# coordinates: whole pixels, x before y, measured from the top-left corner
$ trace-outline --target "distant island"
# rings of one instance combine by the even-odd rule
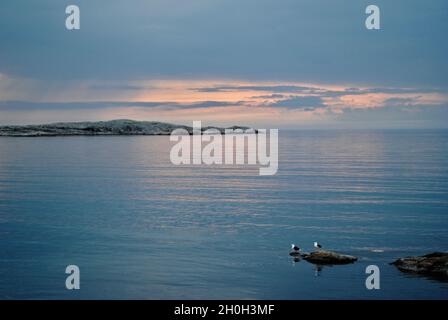
[[[9,137],[30,137],[53,136],[86,136],[109,135],[170,135],[173,130],[178,129],[186,129],[191,135],[193,132],[193,128],[188,126],[171,124],[162,122],[144,121],[138,121],[123,119],[118,120],[93,122],[65,122],[49,124],[33,125],[22,125],[0,126],[0,136]],[[228,128],[217,128],[222,134],[227,129],[240,129],[245,130],[250,128],[248,127],[233,126]],[[202,131],[216,127],[202,127]]]

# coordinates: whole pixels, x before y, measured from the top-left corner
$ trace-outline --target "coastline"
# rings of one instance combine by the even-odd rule
[[[124,119],[94,122],[65,122],[49,124],[33,125],[22,125],[0,126],[0,137],[46,137],[69,136],[138,136],[142,135],[147,136],[166,136],[171,134],[174,130],[179,129],[186,130],[190,135],[193,134],[193,127],[182,125],[177,125],[168,123],[151,121],[139,121]],[[226,128],[221,128],[208,126],[201,128],[201,133],[210,129],[217,129],[221,134],[225,134],[227,130],[247,130],[252,128],[240,126],[233,126]],[[254,129],[255,133],[258,131]]]

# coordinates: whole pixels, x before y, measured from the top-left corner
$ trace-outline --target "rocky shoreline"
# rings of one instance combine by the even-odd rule
[[[0,126],[0,136],[9,137],[34,137],[57,136],[92,136],[131,135],[170,135],[174,129],[183,129],[192,134],[194,129],[188,126],[171,124],[160,122],[145,121],[123,120],[110,120],[112,121],[89,122],[71,122],[36,125],[12,126]],[[213,128],[219,131],[224,134],[226,129],[239,129],[243,130],[250,129],[247,127],[234,126],[227,128]],[[204,131],[213,127],[204,127],[200,129]]]
[[[420,275],[430,276],[439,279],[448,280],[448,253],[436,252],[422,256],[412,256],[398,259],[390,264],[395,265],[400,271],[408,273],[412,273]]]
[[[412,256],[398,259],[389,264],[393,265],[402,272],[425,276],[444,281],[448,281],[448,253],[440,252],[436,252],[421,256]],[[297,261],[304,260],[313,264],[322,266],[327,265],[340,265],[355,263],[359,258],[353,256],[325,250],[320,250],[309,253],[306,253],[292,250],[289,254],[292,257]]]

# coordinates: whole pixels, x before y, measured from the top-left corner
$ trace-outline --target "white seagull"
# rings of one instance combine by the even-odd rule
[[[314,242],[314,247],[318,249],[321,249],[322,247],[318,242]]]
[[[291,256],[296,257],[296,258],[301,256],[300,250],[302,250],[299,247],[294,244],[291,244],[291,250],[289,254]]]

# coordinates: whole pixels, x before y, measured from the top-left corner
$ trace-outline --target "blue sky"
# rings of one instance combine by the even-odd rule
[[[420,0],[368,1],[356,0],[205,0],[57,1],[43,0],[37,1],[5,0],[0,3],[0,124],[87,120],[103,120],[119,117],[187,123],[193,120],[219,124],[235,123],[276,127],[445,127],[448,103],[448,44],[446,37],[448,19],[448,2],[441,0],[424,1]],[[364,27],[365,9],[371,3],[381,8],[381,30],[369,31]],[[77,4],[81,11],[81,31],[65,30],[65,6]]]

